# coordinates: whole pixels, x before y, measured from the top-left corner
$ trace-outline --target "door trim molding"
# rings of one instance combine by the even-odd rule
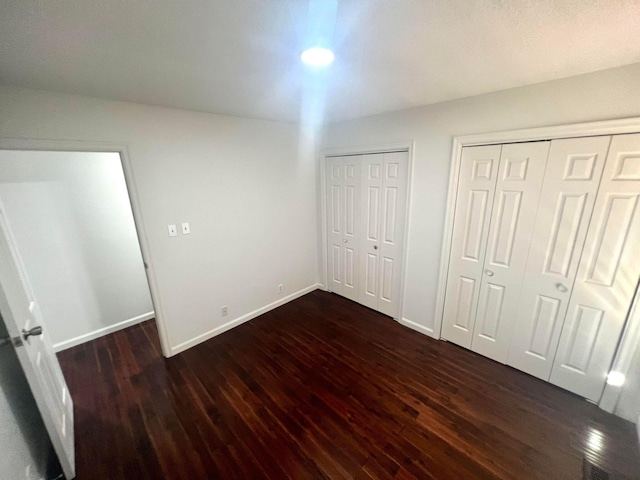
[[[133,165],[128,150],[128,145],[123,143],[96,141],[62,140],[15,138],[0,138],[0,150],[68,151],[75,152],[105,152],[118,153],[120,157],[126,184],[131,205],[139,243],[143,259],[147,266],[146,273],[155,313],[156,320],[163,356],[168,357],[172,355],[169,337],[168,328],[165,322],[159,286],[146,230],[143,211],[140,203]]]
[[[400,292],[398,321],[403,320],[405,283],[406,279],[410,227],[412,187],[413,181],[414,159],[415,141],[406,141],[378,145],[358,146],[351,146],[323,149],[318,158],[320,177],[320,204],[321,208],[320,215],[321,248],[319,253],[320,257],[322,288],[328,290],[328,247],[327,214],[326,179],[326,160],[330,157],[389,153],[394,152],[408,152],[408,165],[407,188],[404,228],[403,250],[401,266]]]
[[[463,147],[481,145],[500,144],[595,136],[640,133],[640,117],[627,118],[521,129],[453,137],[448,192],[442,242],[438,283],[434,316],[434,334],[435,338],[441,338],[441,334],[451,242],[461,158]],[[622,389],[606,384],[599,406],[608,412],[613,412]],[[621,342],[614,358],[614,366],[619,358],[627,358],[633,351],[635,344],[630,342]],[[634,332],[640,329],[636,324],[640,324],[640,315],[630,317],[620,338],[625,338],[629,331]],[[637,290],[632,304],[640,303],[640,290]]]

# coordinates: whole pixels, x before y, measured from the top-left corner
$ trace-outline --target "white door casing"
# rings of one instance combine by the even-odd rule
[[[613,136],[611,143],[584,248],[583,256],[576,277],[550,378],[551,382],[593,401],[598,401],[602,393],[607,375],[640,277],[640,134]]]
[[[609,136],[552,140],[550,151],[525,272],[525,280],[521,293],[507,363],[512,366],[544,380],[549,378],[568,304],[575,278],[610,142]]]
[[[484,260],[501,150],[502,146],[497,145],[466,147],[462,149],[458,193],[455,204],[455,215],[446,288],[442,329],[442,337],[452,342],[467,348],[471,346]]]
[[[545,172],[550,142],[526,142],[502,146],[486,249],[471,350],[500,362],[506,362],[523,281],[539,198]]]
[[[0,310],[10,336],[14,339],[13,343],[21,366],[23,370],[66,478],[70,479],[75,476],[75,464],[73,414],[73,403],[37,304],[31,289],[2,205],[0,203]],[[26,338],[22,333],[35,327],[42,327],[43,334]]]

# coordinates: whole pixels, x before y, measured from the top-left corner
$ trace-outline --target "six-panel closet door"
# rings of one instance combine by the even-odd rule
[[[549,378],[566,312],[594,205],[611,137],[592,137],[556,140],[552,141],[532,237],[518,309],[513,318],[515,325],[507,361],[509,365],[545,380]]]
[[[382,178],[381,203],[378,215],[366,204],[362,218],[362,232],[370,233],[369,226],[375,223],[379,223],[379,242],[372,244],[369,238],[363,236],[363,241],[367,242],[366,247],[373,246],[373,252],[380,252],[377,257],[377,268],[370,274],[368,270],[372,263],[368,261],[366,267],[361,270],[361,274],[366,280],[361,288],[362,293],[368,290],[374,285],[373,280],[370,284],[368,280],[377,278],[377,310],[396,319],[399,317],[402,273],[403,252],[407,196],[408,168],[408,152],[393,152],[382,154],[382,168],[378,172],[378,164],[373,165],[366,159],[370,157],[363,157],[361,166],[363,178],[372,179],[380,174]],[[372,251],[367,247],[367,256]]]
[[[612,139],[576,279],[550,377],[551,382],[594,401],[599,400],[640,276],[640,134],[614,136]]]
[[[506,363],[522,285],[525,275],[525,268],[538,205],[540,192],[544,177],[550,142],[529,142],[503,145],[498,170],[489,230],[483,266],[476,318],[471,349],[476,352],[500,362]]]
[[[516,313],[533,226],[549,148],[549,142],[529,142],[504,145],[469,147],[463,148],[446,293],[442,335],[446,339],[501,362],[506,362],[513,326],[512,320]]]
[[[483,267],[499,162],[502,146],[498,145],[463,147],[459,177],[458,191],[455,207],[455,215],[446,290],[442,331],[442,337],[466,348],[471,347],[481,281],[483,276]]]
[[[360,197],[360,183],[361,179],[359,158],[355,156],[348,157],[331,157],[327,159],[326,171],[327,177],[327,211],[328,253],[328,275],[329,289],[354,301],[358,301],[360,292],[359,279],[359,262],[361,243]]]
[[[326,170],[327,182],[328,280],[330,290],[395,318],[399,317],[408,172],[408,152],[403,152],[386,153],[327,158]]]

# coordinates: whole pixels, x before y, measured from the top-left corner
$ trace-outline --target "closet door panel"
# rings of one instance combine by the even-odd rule
[[[533,231],[531,244],[525,272],[525,280],[520,297],[507,363],[534,376],[548,380],[581,255],[611,137],[593,137],[556,140],[552,141],[543,185]]]
[[[383,154],[383,187],[382,191],[380,224],[381,228],[381,236],[379,245],[380,257],[380,264],[378,310],[383,313],[397,319],[399,315],[401,286],[401,277],[403,257],[404,234],[405,226],[408,171],[408,152],[396,152]]]
[[[472,350],[502,363],[506,362],[524,274],[529,247],[549,150],[549,142],[527,142],[529,143],[506,144],[502,148],[489,231],[472,344]]]
[[[455,207],[455,214],[444,307],[442,337],[452,342],[467,348],[471,347],[479,290],[479,285],[482,278],[483,267],[501,149],[501,145],[463,147],[459,177],[458,190]]]
[[[352,300],[358,301],[359,295],[360,273],[360,252],[361,248],[360,207],[360,158],[356,156],[343,157],[342,173],[343,179],[342,224],[343,235],[342,239],[343,251],[343,257],[342,269],[344,273],[343,278],[343,295]]]
[[[358,300],[359,273],[360,235],[360,165],[357,157],[333,157],[327,159],[326,175],[327,179],[327,220],[328,242],[328,275],[329,289],[334,292],[353,300]]]
[[[612,139],[582,257],[578,270],[550,379],[555,384],[594,401],[600,398],[611,363],[640,275],[640,134],[614,136]]]
[[[326,169],[327,185],[327,220],[328,242],[328,276],[329,290],[342,295],[344,294],[343,247],[343,213],[342,209],[344,184],[343,179],[343,161],[341,157],[332,157],[327,159]]]
[[[360,194],[362,210],[361,224],[362,236],[361,244],[362,250],[360,270],[362,274],[362,281],[360,285],[359,302],[373,309],[378,309],[378,299],[380,295],[379,281],[380,273],[380,251],[378,247],[381,242],[381,209],[383,193],[383,176],[384,154],[360,155],[362,181]]]

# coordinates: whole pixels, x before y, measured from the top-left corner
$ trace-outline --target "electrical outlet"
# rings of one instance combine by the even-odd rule
[[[278,294],[279,293],[283,293],[283,284],[279,284],[277,287]]]
[[[223,317],[228,315],[228,308],[227,306],[223,306],[222,308],[221,306],[221,314]]]

